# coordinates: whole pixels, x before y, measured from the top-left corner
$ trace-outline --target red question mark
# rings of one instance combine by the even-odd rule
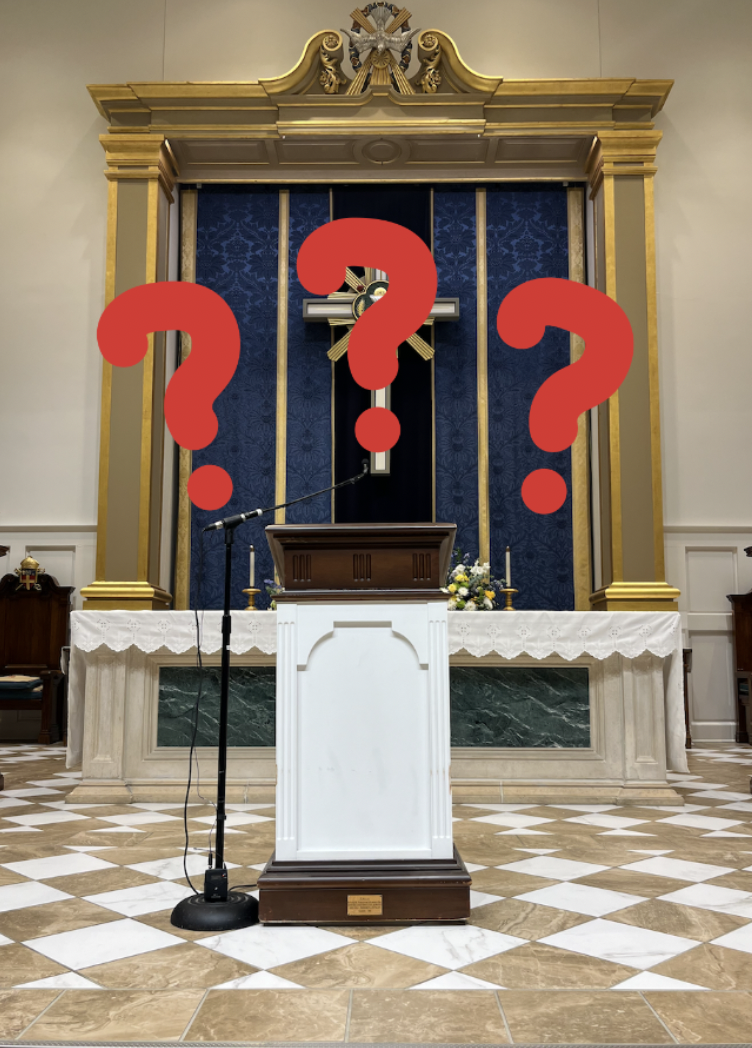
[[[216,293],[200,285],[180,282],[159,282],[135,287],[117,296],[102,313],[97,330],[97,338],[102,355],[114,366],[129,367],[143,360],[148,350],[148,334],[158,331],[179,330],[190,334],[192,348],[187,360],[180,365],[167,388],[164,404],[165,416],[169,430],[178,445],[194,451],[206,447],[217,435],[218,421],[212,407],[214,401],[229,383],[236,369],[240,352],[240,335],[235,317],[227,303]],[[187,488],[191,501],[201,509],[218,509],[231,498],[233,486],[230,476],[223,468],[206,464],[192,473]]]
[[[315,294],[324,295],[338,290],[342,284],[346,266],[365,266],[388,272],[389,286],[387,293],[356,321],[348,346],[349,365],[355,382],[368,389],[382,389],[394,381],[398,371],[397,348],[408,337],[420,328],[427,318],[435,300],[437,287],[436,267],[429,249],[419,237],[404,227],[388,221],[360,218],[334,220],[320,227],[308,236],[301,246],[297,260],[298,277],[305,288]],[[371,452],[388,451],[399,439],[400,427],[396,416],[386,408],[374,407],[362,413],[356,422],[355,435],[360,445]]]
[[[579,335],[585,340],[585,350],[579,360],[563,368],[547,379],[539,389],[531,406],[529,424],[532,438],[539,447],[548,452],[562,451],[573,443],[577,435],[577,420],[582,413],[609,398],[626,378],[633,357],[633,334],[628,318],[615,301],[591,287],[560,278],[545,278],[528,281],[514,289],[503,299],[497,314],[497,331],[505,343],[519,349],[531,348],[544,336],[546,326],[555,326]],[[541,469],[529,473],[522,485],[522,498],[528,509],[540,514],[553,513],[563,505],[567,493],[565,480],[553,470]]]

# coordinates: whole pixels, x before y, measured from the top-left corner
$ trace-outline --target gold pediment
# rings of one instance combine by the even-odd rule
[[[309,38],[295,67],[282,76],[251,81],[221,82],[136,82],[88,86],[100,114],[109,122],[106,151],[117,135],[159,136],[168,143],[182,181],[301,181],[379,178],[584,179],[594,140],[604,132],[629,132],[634,139],[652,133],[652,121],[665,102],[673,81],[625,78],[513,80],[479,74],[465,64],[452,37],[437,28],[415,34],[414,71],[390,75],[389,82],[363,82],[342,72],[346,52],[351,46],[339,30],[326,29]],[[401,10],[402,26],[408,26],[409,12]]]

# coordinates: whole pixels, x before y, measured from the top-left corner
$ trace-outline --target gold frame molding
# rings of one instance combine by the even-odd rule
[[[451,37],[433,28],[418,35],[417,58],[422,65],[405,91],[383,84],[359,92],[329,76],[326,92],[320,76],[335,59],[341,37],[332,29],[311,36],[295,69],[280,77],[229,83],[138,82],[89,86],[89,93],[109,127],[101,139],[108,158],[107,302],[136,279],[121,271],[121,245],[128,234],[119,194],[127,186],[148,185],[148,204],[143,209],[147,280],[162,279],[154,260],[161,234],[158,213],[175,183],[323,184],[385,182],[476,183],[480,216],[485,183],[529,181],[570,184],[570,233],[581,235],[572,200],[589,181],[592,201],[606,215],[602,232],[596,235],[596,253],[605,260],[605,292],[613,297],[636,284],[621,262],[621,200],[638,198],[614,188],[632,179],[644,184],[644,203],[636,217],[645,227],[641,301],[647,301],[647,320],[643,338],[646,375],[638,425],[650,427],[653,568],[646,578],[624,579],[621,493],[631,481],[625,448],[620,447],[619,393],[604,410],[608,436],[610,485],[601,485],[609,504],[601,509],[601,535],[611,554],[602,590],[588,599],[593,608],[675,606],[676,592],[664,582],[652,180],[660,135],[652,124],[672,88],[672,81],[613,78],[558,80],[510,80],[478,74],[463,62]],[[156,407],[159,374],[144,374],[141,411],[130,420],[131,440],[142,440],[140,522],[137,531],[138,569],[106,583],[108,506],[117,477],[110,477],[112,369],[104,365],[97,582],[87,589],[91,607],[161,607],[169,597],[144,578],[144,566],[154,561],[155,486],[156,434],[164,421]],[[572,448],[577,607],[584,606],[591,572],[587,488],[587,421]],[[488,557],[488,500],[484,312],[478,339],[480,553]],[[280,302],[277,355],[277,463],[284,462],[286,407],[284,376],[286,302]],[[180,500],[175,605],[189,606],[188,555],[190,508],[184,495]],[[186,199],[182,215],[183,279],[190,279],[190,202]],[[180,453],[180,488],[190,471],[190,454]],[[285,478],[278,464],[275,480],[278,499],[285,490]],[[289,265],[286,247],[279,274]]]

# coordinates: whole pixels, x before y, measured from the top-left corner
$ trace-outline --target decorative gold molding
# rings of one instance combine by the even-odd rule
[[[590,439],[589,415],[585,412],[578,420],[578,434],[571,448],[574,595],[576,610],[588,610],[592,586],[589,447]],[[569,279],[581,283],[585,282],[584,188],[580,186],[567,188],[567,203],[569,263]],[[572,364],[582,356],[585,346],[583,338],[571,332],[570,337],[570,359]]]
[[[111,410],[112,390],[112,365],[103,358],[101,403],[98,492],[98,513],[96,562],[95,573],[96,579],[104,579],[106,572],[107,516],[109,484]],[[105,295],[105,309],[115,297],[116,252],[117,240],[118,184],[110,181],[108,187]]]
[[[481,563],[490,562],[490,516],[489,461],[488,395],[487,329],[488,323],[486,241],[486,189],[476,189],[476,254],[477,276],[477,403],[478,425],[478,489],[479,511],[479,558]]]
[[[172,602],[172,596],[161,588],[144,581],[122,582],[96,581],[81,589],[81,595],[84,599],[86,611],[129,610],[135,611],[144,610],[163,610]]]
[[[649,369],[653,521],[654,535],[654,573],[657,580],[665,580],[665,561],[663,515],[662,465],[659,386],[656,267],[655,239],[654,198],[653,178],[645,178],[644,182],[645,208],[647,322]]]
[[[177,533],[176,538],[174,597],[174,606],[177,611],[190,609],[190,569],[192,505],[187,492],[187,483],[192,471],[192,453],[189,449],[180,447],[178,453]],[[189,189],[180,192],[180,281],[195,283],[198,194],[197,190]],[[191,350],[190,333],[180,332],[180,364],[186,360]]]
[[[275,500],[277,504],[284,502],[286,497],[287,435],[287,378],[289,239],[290,203],[289,190],[282,189],[279,193],[278,273],[276,406],[276,437]],[[276,510],[275,515],[275,523],[285,523],[285,510]]]
[[[101,134],[100,142],[105,152],[108,165],[104,175],[108,180],[115,181],[135,179],[142,180],[157,181],[171,204],[172,203],[174,186],[178,175],[178,165],[166,137],[161,134],[121,134]]]
[[[680,591],[662,581],[630,582],[619,581],[605,587],[590,596],[590,603],[593,610],[604,611],[677,611]]]

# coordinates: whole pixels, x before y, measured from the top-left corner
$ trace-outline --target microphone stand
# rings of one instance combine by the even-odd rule
[[[223,530],[225,551],[220,688],[216,820],[216,844],[213,867],[208,867],[205,873],[204,893],[184,898],[172,911],[171,924],[179,928],[195,931],[226,931],[246,927],[258,922],[258,903],[254,897],[240,891],[229,891],[228,874],[224,864],[224,847],[226,811],[227,731],[228,720],[231,618],[230,606],[231,594],[232,551],[236,528],[249,519],[262,516],[314,498],[360,480],[369,473],[369,462],[364,458],[361,473],[329,487],[282,504],[230,516],[205,527],[202,531]]]

